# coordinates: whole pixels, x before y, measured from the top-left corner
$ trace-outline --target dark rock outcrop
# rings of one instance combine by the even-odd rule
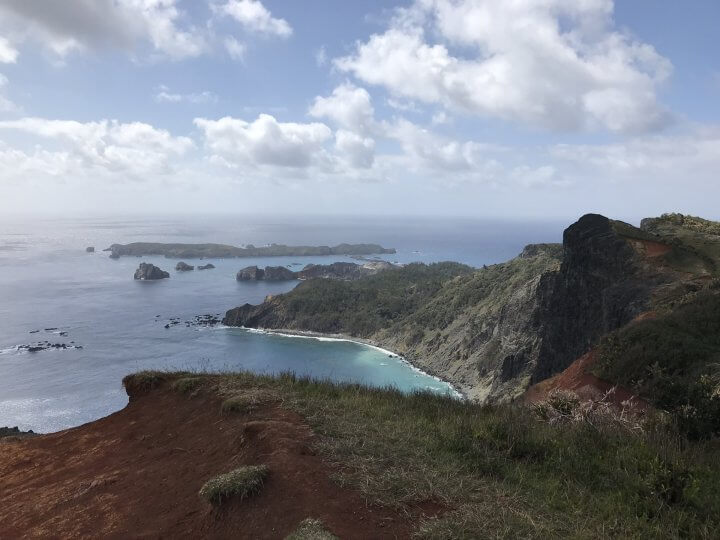
[[[182,262],[178,262],[175,268],[176,271],[181,271],[183,272],[188,271],[192,271],[194,270],[194,266],[193,266],[181,261]]]
[[[213,269],[216,267],[213,264],[209,263],[205,265],[198,266],[198,270],[202,270]]]
[[[89,246],[91,247],[87,247],[86,250],[87,253],[94,253],[95,251],[95,247]]]
[[[141,263],[136,271],[134,275],[134,280],[158,280],[168,278],[170,277],[169,273],[150,263]]]
[[[262,280],[264,277],[264,270],[255,266],[249,266],[242,269],[237,273],[236,277],[237,281],[253,281]]]
[[[615,223],[602,215],[588,214],[566,229],[563,239],[563,261],[558,274],[545,276],[538,290],[539,304],[534,316],[534,323],[542,343],[538,351],[537,362],[532,374],[532,382],[540,381],[564,369],[585,353],[605,334],[626,324],[648,308],[652,290],[664,280],[662,273],[648,268],[625,237],[616,230]]]
[[[281,266],[269,266],[264,269],[264,279],[267,281],[286,281],[293,280],[297,279],[297,274],[285,267]]]

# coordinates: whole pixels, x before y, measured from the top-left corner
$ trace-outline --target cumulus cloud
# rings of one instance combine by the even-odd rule
[[[363,88],[357,87],[349,83],[345,83],[335,88],[330,96],[324,97],[320,96],[316,97],[309,111],[310,115],[317,118],[325,118],[346,129],[360,133],[365,133],[371,130],[374,123],[374,110],[369,93]]]
[[[73,51],[89,48],[113,47],[136,51],[141,43],[150,45],[155,51],[176,59],[198,56],[207,50],[206,38],[201,31],[191,26],[182,26],[183,14],[177,6],[179,0],[64,0],[60,2],[47,2],[39,0],[4,0],[0,6],[0,15],[3,21],[0,26],[4,31],[11,31],[21,39],[31,39],[42,43],[59,56],[64,56]]]
[[[258,0],[228,0],[226,3],[214,8],[219,13],[231,17],[241,24],[248,31],[286,38],[292,35],[293,31],[291,26],[285,19],[273,17],[270,11]]]
[[[321,123],[303,123],[279,122],[272,115],[262,114],[251,123],[238,118],[226,117],[216,120],[198,118],[194,120],[195,125],[202,131],[206,146],[215,162],[220,162],[230,166],[241,167],[267,166],[281,168],[307,168],[314,165],[319,165],[326,156],[324,145],[333,135],[329,127]]]
[[[159,88],[154,98],[157,103],[179,103],[184,102],[194,104],[216,103],[218,99],[217,95],[209,91],[205,91],[197,93],[190,93],[184,94],[172,92],[167,86],[162,85]]]
[[[335,66],[367,83],[385,87],[395,96],[443,106],[453,110],[506,119],[520,124],[557,130],[605,129],[616,132],[643,132],[658,129],[668,122],[668,113],[658,101],[657,88],[670,74],[672,65],[650,45],[638,41],[614,28],[612,0],[559,0],[498,2],[494,0],[416,0],[410,8],[400,10],[387,30],[358,43],[353,54],[335,60]]]
[[[105,120],[85,123],[80,122],[28,117],[17,120],[0,121],[0,131],[18,131],[42,139],[51,140],[58,149],[48,150],[36,146],[34,153],[28,153],[18,149],[5,150],[5,160],[17,158],[17,166],[21,169],[35,168],[40,171],[47,165],[46,175],[61,170],[67,174],[86,175],[100,173],[112,174],[119,179],[130,177],[138,179],[157,174],[169,174],[174,170],[173,162],[196,146],[190,138],[173,136],[169,132],[141,122],[125,123]]]
[[[16,63],[19,53],[17,49],[11,44],[7,38],[0,37],[0,63]]]

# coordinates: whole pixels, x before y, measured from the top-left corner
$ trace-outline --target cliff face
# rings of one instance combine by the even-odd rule
[[[624,326],[643,313],[678,301],[698,287],[696,282],[711,277],[720,259],[720,237],[679,224],[674,220],[659,217],[659,222],[644,222],[645,230],[590,213],[565,230],[562,246],[551,244],[528,246],[520,256],[508,262],[467,273],[448,274],[436,288],[428,290],[409,273],[393,271],[400,283],[376,283],[370,288],[365,278],[324,291],[312,279],[288,294],[274,297],[259,306],[247,305],[227,313],[225,324],[270,328],[288,328],[347,334],[372,340],[404,356],[419,367],[452,382],[472,398],[482,401],[506,401],[518,397],[528,386],[561,371],[592,348],[606,334]],[[371,324],[353,325],[347,313],[359,309],[357,297],[367,298],[361,309],[392,314]],[[390,293],[411,304],[401,308],[381,303]],[[425,292],[418,300],[417,290]]]
[[[643,265],[641,257],[626,237],[620,234],[612,221],[603,216],[591,214],[583,217],[565,231],[563,239],[563,262],[557,274],[544,277],[538,289],[539,305],[534,315],[534,327],[541,342],[531,382],[540,381],[563,369],[586,352],[603,335],[626,324],[648,308],[652,290],[663,281],[662,274]]]

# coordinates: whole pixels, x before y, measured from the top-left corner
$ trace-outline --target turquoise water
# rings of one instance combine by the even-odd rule
[[[460,259],[478,265],[505,259],[507,250],[517,254],[526,240],[494,250],[493,244],[458,249],[457,238],[448,231],[448,242],[436,234],[398,236],[397,228],[390,236],[375,224],[364,230],[359,224],[326,227],[324,236],[317,224],[222,222],[171,220],[107,220],[24,223],[0,223],[0,426],[10,425],[42,432],[56,431],[97,419],[123,407],[128,400],[119,382],[125,374],[143,369],[179,369],[216,371],[244,369],[262,373],[294,372],[301,375],[411,390],[451,391],[449,385],[419,372],[394,355],[358,343],[269,335],[235,328],[186,326],[197,315],[212,314],[222,316],[227,309],[246,303],[260,303],[266,295],[287,292],[298,283],[236,282],[235,273],[243,266],[326,264],[346,257],[322,257],[210,260],[217,269],[182,273],[173,271],[177,261],[156,257],[110,259],[100,250],[115,242],[125,243],[134,241],[255,243],[334,244],[341,242],[375,242],[400,249],[398,254],[384,257],[392,261]],[[172,278],[156,282],[137,282],[131,278],[140,261],[151,262],[170,272]],[[17,350],[17,346],[45,340],[83,347],[32,353]],[[553,241],[560,231],[549,228],[539,240]],[[91,255],[83,250],[90,244],[99,250]],[[182,323],[164,328],[173,317]]]

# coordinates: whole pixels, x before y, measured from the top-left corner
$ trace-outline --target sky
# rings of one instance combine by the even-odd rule
[[[715,0],[427,0],[342,2],[323,0],[0,0],[0,213],[63,216],[138,214],[264,214],[456,216],[486,218],[572,218],[591,211],[631,221],[673,210],[720,219],[720,3]]]

